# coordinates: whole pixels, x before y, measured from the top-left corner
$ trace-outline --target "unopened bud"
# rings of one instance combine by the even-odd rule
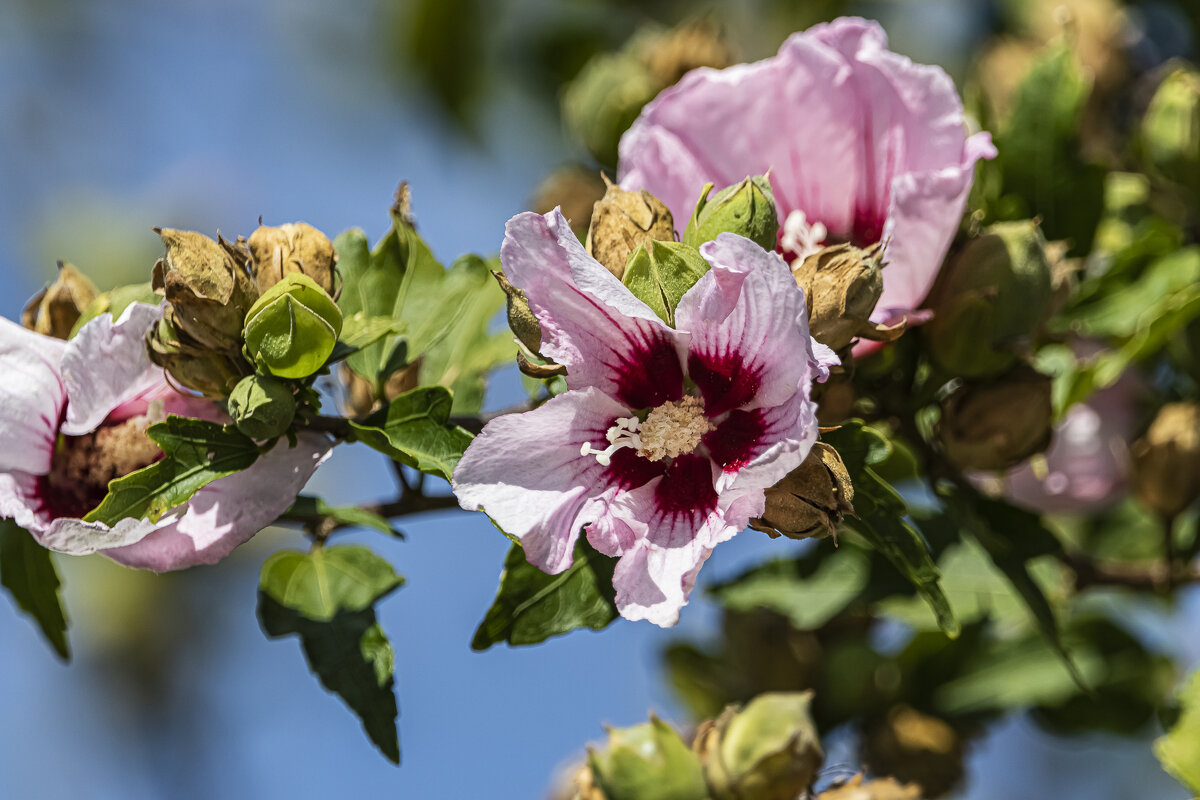
[[[254,231],[247,243],[253,262],[253,269],[258,292],[263,293],[273,286],[287,274],[300,273],[309,277],[328,294],[332,295],[334,291],[334,268],[336,261],[336,254],[330,240],[320,231],[305,222],[284,224],[278,227],[261,226]]]
[[[704,800],[705,784],[699,761],[675,730],[652,714],[650,722],[629,728],[610,730],[608,742],[603,751],[589,749],[588,764],[596,788],[609,800]]]
[[[914,784],[904,785],[890,777],[865,781],[864,776],[861,772],[846,783],[818,794],[813,800],[921,800],[922,795],[920,787]]]
[[[941,417],[937,425],[937,437],[947,458],[960,468],[988,471],[1006,470],[1045,449],[1051,439],[1053,416],[1050,378],[1022,365],[995,379],[985,382],[964,382],[943,401]]]
[[[151,361],[165,369],[175,383],[214,399],[227,397],[234,387],[251,369],[238,355],[227,354],[206,348],[194,342],[175,326],[173,309],[168,307],[159,323],[148,332],[146,338],[147,351]]]
[[[804,462],[774,486],[766,490],[765,510],[760,518],[750,520],[749,527],[766,533],[774,539],[781,535],[796,539],[820,537],[834,534],[844,514],[854,515],[853,502],[854,492],[850,477],[840,457],[834,448],[822,442],[816,442]]]
[[[818,250],[792,269],[798,285],[804,290],[809,310],[810,331],[813,338],[836,351],[842,351],[857,337],[878,341],[892,341],[904,331],[904,323],[888,326],[871,322],[869,318],[883,292],[882,262],[880,256],[881,245],[877,244],[864,250],[849,244],[838,244]]]
[[[58,277],[30,300],[22,312],[21,321],[22,325],[41,334],[61,339],[68,339],[84,309],[94,301],[99,291],[93,282],[73,266],[60,261]]]
[[[292,273],[287,275],[264,294],[247,313],[245,323],[246,352],[250,360],[262,371],[282,378],[297,379],[308,377],[320,369],[332,353],[342,328],[342,315],[333,299],[309,277],[300,273]]]
[[[526,347],[531,354],[538,354],[541,346],[541,329],[540,324],[530,307],[528,300],[524,292],[509,282],[504,274],[498,271],[491,272],[506,295],[506,307],[508,324],[520,343]]]
[[[638,247],[629,259],[622,281],[634,296],[646,303],[661,319],[673,327],[675,323],[675,310],[682,297],[711,267],[696,248],[679,242],[647,241]]]
[[[706,184],[682,236],[683,242],[697,248],[703,243],[714,240],[720,233],[730,232],[750,239],[767,251],[775,251],[779,226],[776,206],[769,180],[764,176],[746,177],[739,183],[725,188],[710,197],[713,184]]]
[[[662,88],[641,60],[631,54],[622,52],[597,55],[585,65],[567,87],[562,97],[562,113],[567,128],[574,137],[581,141],[602,165],[616,166],[620,138],[637,117],[641,110]]]
[[[1157,89],[1142,121],[1140,133],[1140,149],[1149,172],[1156,177],[1167,180],[1194,193],[1200,192],[1200,73],[1195,68],[1183,66],[1171,71]]]
[[[812,691],[796,693],[767,693],[758,696],[740,710],[730,706],[716,720],[703,723],[697,732],[694,746],[700,757],[712,800],[794,800],[810,788],[824,756],[810,713]]]
[[[591,255],[617,277],[622,278],[631,255],[640,246],[650,241],[675,241],[675,233],[673,217],[665,204],[645,190],[633,192],[622,189],[605,178],[607,188],[603,197],[595,203],[586,240],[586,248]]]
[[[244,249],[223,240],[219,243],[202,234],[163,228],[157,230],[166,246],[166,255],[155,264],[152,286],[164,295],[175,311],[175,324],[193,340],[203,347],[223,352],[236,352],[240,346],[243,319],[259,295],[241,257]]]
[[[1160,515],[1172,517],[1183,511],[1200,496],[1200,406],[1189,402],[1177,402],[1164,405],[1143,437],[1133,445],[1133,493],[1141,504]]]
[[[922,329],[931,353],[940,366],[956,375],[968,377],[983,377],[999,374],[1014,364],[1045,320],[1054,298],[1052,269],[1047,254],[1047,244],[1035,221],[995,223],[969,242],[943,269],[929,299],[935,315]]]
[[[253,375],[243,379],[235,386],[228,399],[228,412],[238,430],[253,439],[261,441],[275,438],[284,434],[291,425],[295,417],[296,401],[292,388],[283,382],[267,376]]]
[[[595,204],[603,198],[607,186],[597,171],[577,164],[571,164],[556,169],[537,186],[531,204],[531,210],[543,215],[559,207],[576,235],[581,241],[585,240],[590,224]]]

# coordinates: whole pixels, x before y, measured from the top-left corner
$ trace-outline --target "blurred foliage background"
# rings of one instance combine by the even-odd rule
[[[506,218],[520,210],[588,197],[598,168],[615,169],[612,135],[664,84],[637,65],[598,66],[609,53],[637,54],[636,41],[689,21],[721,31],[714,57],[736,62],[770,56],[789,33],[848,12],[878,18],[890,34],[892,49],[951,72],[979,126],[994,132],[1002,156],[982,171],[973,201],[985,222],[1041,217],[1047,238],[1068,240],[1071,258],[1103,253],[1108,268],[1080,287],[1076,310],[1088,333],[1133,339],[1138,322],[1087,309],[1113,285],[1132,286],[1200,230],[1194,191],[1176,172],[1150,169],[1137,132],[1152,96],[1175,59],[1198,59],[1200,12],[1189,0],[877,0],[870,2],[755,0],[706,5],[662,0],[354,0],[336,8],[316,2],[185,2],[166,8],[140,0],[10,2],[0,9],[0,153],[0,266],[11,290],[3,312],[11,319],[63,258],[84,268],[101,287],[144,280],[160,248],[151,225],[247,234],[261,214],[269,224],[303,218],[331,234],[356,225],[379,237],[395,183],[410,179],[418,225],[441,259],[497,250]],[[317,693],[291,648],[262,641],[253,614],[256,567],[289,534],[270,531],[220,566],[165,577],[134,573],[97,556],[63,562],[77,661],[60,667],[20,616],[2,614],[0,797],[317,797],[350,789],[442,796],[538,797],[605,722],[632,724],[653,705],[683,727],[765,690],[817,688],[815,716],[828,741],[827,778],[844,777],[863,764],[923,785],[930,797],[1186,797],[1154,760],[1149,743],[1171,724],[1159,707],[1200,656],[1200,594],[1185,588],[1170,600],[1103,588],[1066,607],[1063,637],[1096,694],[1082,694],[1001,576],[977,547],[931,541],[965,630],[956,642],[943,637],[902,579],[851,536],[843,537],[836,559],[819,559],[810,543],[773,542],[749,532],[718,551],[676,633],[626,624],[524,650],[469,651],[470,634],[492,595],[506,544],[485,521],[447,512],[410,524],[408,542],[375,543],[411,580],[380,612],[395,644],[405,764],[398,772],[379,762],[338,702]],[[1128,500],[1098,522],[1062,521],[1053,533],[1103,556],[1150,559],[1156,522]],[[379,499],[392,487],[384,461],[370,453],[340,452],[313,487],[337,503]],[[1155,352],[1141,368],[1155,397],[1195,396],[1196,363]],[[1049,598],[1066,598],[1064,571],[1049,558],[1032,567]],[[1194,267],[1169,265],[1156,272],[1167,293],[1195,290]],[[502,407],[521,391],[512,371],[498,377],[487,404]],[[584,91],[615,92],[620,102],[598,121],[594,103],[569,102]],[[1196,341],[1195,324],[1171,330],[1167,339]],[[1196,541],[1192,519],[1180,540]]]

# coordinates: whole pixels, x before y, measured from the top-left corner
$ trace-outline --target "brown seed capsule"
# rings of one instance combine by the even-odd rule
[[[963,740],[952,726],[940,719],[920,712],[906,705],[899,705],[892,708],[884,719],[878,720],[867,726],[863,742],[864,758],[875,774],[890,775],[902,782],[919,784],[926,798],[941,797],[955,788],[964,777],[964,749]]]
[[[1143,437],[1133,445],[1133,493],[1141,504],[1163,516],[1173,517],[1191,505],[1200,495],[1200,406],[1186,402],[1177,402],[1164,405]]]
[[[258,294],[244,262],[239,262],[237,257],[242,250],[237,243],[218,242],[199,233],[166,229],[157,229],[166,247],[166,255],[155,264],[153,279],[154,289],[164,295],[173,308],[175,326],[202,347],[226,353],[236,353],[240,348],[245,314],[257,299]]]
[[[531,209],[540,214],[546,214],[558,206],[580,241],[585,240],[595,203],[601,200],[605,192],[606,186],[598,172],[580,165],[574,164],[558,168],[539,184],[532,200]]]
[[[22,312],[21,322],[24,327],[42,334],[66,340],[82,312],[97,296],[98,290],[92,281],[72,265],[60,261],[58,277],[30,300]]]
[[[961,468],[990,471],[1008,469],[1045,449],[1051,439],[1053,415],[1051,396],[1051,379],[1024,365],[1020,365],[994,380],[983,382],[963,382],[942,404],[942,414],[937,426],[937,437],[947,458]]]
[[[587,251],[618,278],[623,277],[627,262],[637,247],[647,241],[675,241],[674,219],[664,203],[646,191],[632,192],[623,190],[604,177],[607,189],[602,199],[595,203],[586,240]]]
[[[332,296],[334,291],[334,269],[336,262],[336,253],[329,239],[320,231],[306,223],[298,222],[275,227],[261,226],[254,231],[247,242],[258,292],[263,293],[289,273],[301,273],[313,279],[321,288]]]
[[[750,521],[750,527],[766,533],[773,538],[783,535],[795,539],[821,537],[836,534],[837,526],[845,514],[854,515],[853,502],[854,490],[848,473],[838,453],[828,444],[817,442],[804,462],[777,484],[766,491],[766,502],[763,516]]]
[[[734,63],[735,56],[725,39],[722,28],[710,18],[705,17],[687,22],[663,33],[641,38],[637,43],[636,49],[654,79],[663,87],[671,86],[690,70],[705,66],[721,69]]]
[[[174,381],[179,385],[215,399],[226,398],[240,380],[254,371],[239,355],[219,352],[200,345],[177,327],[174,307],[167,306],[163,319],[146,334],[146,346],[150,360],[157,365],[163,367]]]
[[[341,373],[345,394],[345,407],[354,417],[362,417],[381,407],[382,403],[370,381],[362,378],[343,363]],[[391,374],[385,383],[384,390],[384,399],[388,402],[417,386],[420,367],[420,358]]]
[[[860,773],[846,783],[818,794],[813,800],[921,800],[921,791],[918,785],[902,785],[893,778],[886,778],[864,781],[864,776]]]
[[[904,325],[886,326],[871,322],[869,318],[883,291],[882,262],[880,255],[881,245],[877,244],[864,250],[849,244],[839,244],[821,249],[793,267],[793,274],[798,285],[804,290],[809,310],[810,333],[818,341],[837,351],[842,350],[858,337],[879,341],[892,341],[903,333]]]

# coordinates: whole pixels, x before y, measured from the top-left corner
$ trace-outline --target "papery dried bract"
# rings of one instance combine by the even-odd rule
[[[836,534],[837,526],[845,514],[854,515],[853,501],[854,493],[852,482],[842,460],[834,448],[822,442],[817,442],[804,462],[781,481],[766,491],[766,502],[763,514],[749,523],[751,528],[764,532],[773,538],[783,535],[794,539],[813,538]]]
[[[809,309],[810,327],[813,338],[836,351],[841,351],[859,337],[879,341],[891,341],[904,332],[904,323],[889,325],[871,322],[870,317],[883,291],[883,264],[880,257],[881,245],[861,249],[846,243],[820,249],[793,267],[793,274],[798,285],[804,290]]]
[[[588,252],[618,278],[622,278],[629,258],[638,247],[648,241],[675,241],[674,218],[664,204],[647,191],[626,191],[605,179],[607,188],[604,197],[595,203],[585,245]]]
[[[238,354],[229,354],[201,346],[180,330],[174,323],[174,308],[168,305],[162,318],[146,335],[146,347],[151,361],[166,370],[176,384],[200,393],[209,398],[218,399],[227,396],[240,379],[251,371],[249,366]]]
[[[263,294],[287,274],[300,273],[309,277],[328,294],[334,294],[334,269],[336,262],[336,253],[330,241],[321,231],[303,222],[285,224],[277,227],[261,226],[252,233],[247,242],[258,292]]]
[[[56,279],[30,300],[22,312],[21,321],[23,326],[38,333],[60,339],[68,339],[83,310],[96,298],[98,291],[94,283],[85,275],[72,265],[59,262],[59,272]]]
[[[166,255],[156,263],[153,276],[153,288],[163,294],[174,309],[173,323],[194,342],[204,348],[225,352],[235,352],[241,347],[242,327],[246,313],[257,299],[258,293],[246,268],[244,248],[224,240],[219,243],[199,233],[162,228],[157,230],[166,246]]]

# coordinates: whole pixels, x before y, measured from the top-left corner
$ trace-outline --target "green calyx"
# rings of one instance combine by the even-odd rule
[[[261,441],[275,438],[284,434],[291,425],[295,417],[296,401],[291,387],[283,382],[267,376],[253,375],[242,379],[234,388],[228,399],[228,412],[238,430],[253,439]]]
[[[706,184],[683,233],[682,242],[694,247],[715,239],[722,233],[733,233],[750,239],[766,250],[773,251],[776,247],[779,224],[773,193],[767,175],[746,178],[739,183],[725,188],[710,197],[714,184]]]
[[[634,251],[626,265],[622,281],[636,297],[644,302],[662,319],[672,327],[675,323],[675,309],[683,295],[709,270],[710,266],[696,248],[681,242],[646,241]]]
[[[245,324],[246,354],[260,372],[288,379],[301,379],[316,373],[324,364],[333,351],[342,327],[342,315],[335,302],[313,279],[300,273],[292,273],[285,276],[260,297],[247,314]]]
[[[699,760],[677,733],[663,721],[652,716],[650,722],[623,729],[610,730],[607,746],[601,751],[589,750],[588,763],[596,785],[607,800],[706,800],[707,793]]]

